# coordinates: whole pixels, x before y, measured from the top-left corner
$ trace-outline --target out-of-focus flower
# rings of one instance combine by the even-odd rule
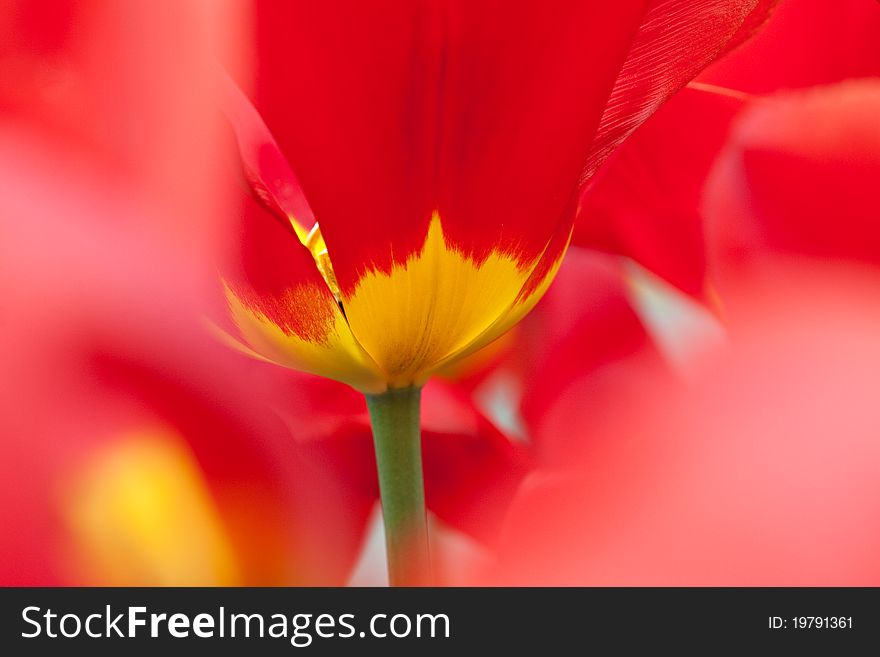
[[[874,0],[781,0],[766,27],[734,52],[710,66],[698,79],[702,82],[727,87],[753,94],[766,94],[779,90],[834,83],[846,79],[880,75],[880,50],[876,47],[880,36],[880,7]]]
[[[39,200],[3,195],[4,239],[0,249],[0,288],[6,308],[0,330],[3,394],[0,400],[1,445],[4,584],[206,584],[342,582],[359,540],[349,521],[334,483],[308,465],[282,423],[244,379],[227,351],[207,340],[199,322],[198,285],[186,285],[188,268],[167,260],[167,251],[145,243],[140,232],[121,227],[95,232],[77,216],[110,211],[103,196],[63,194],[53,177],[33,176],[54,194]],[[133,211],[124,203],[115,210]]]
[[[761,95],[783,89],[835,82],[855,77],[880,75],[880,54],[875,44],[880,36],[880,5],[859,0],[828,3],[821,0],[791,0],[782,2],[760,33],[711,66],[691,87],[676,96],[641,127],[609,160],[584,192],[572,243],[629,257],[696,299],[715,305],[713,282],[707,278],[702,196],[708,174],[730,132],[734,119]]]
[[[236,129],[246,175],[257,196],[277,217],[260,217],[256,204],[245,213],[241,261],[224,278],[239,338],[261,358],[340,380],[369,393],[424,383],[431,373],[491,342],[523,317],[546,290],[566,250],[581,188],[613,150],[665,100],[732,44],[739,43],[759,25],[774,2],[724,0],[683,2],[582,3],[403,3],[262,3],[258,9],[256,104],[279,143],[237,89],[229,88],[229,114]]]
[[[518,348],[520,388],[520,408],[525,431],[534,451],[536,464],[540,467],[562,464],[578,444],[587,445],[592,439],[593,428],[601,426],[605,418],[622,412],[659,378],[672,375],[670,369],[636,311],[621,263],[610,256],[572,247],[554,285],[524,325]],[[557,410],[577,403],[583,421],[573,426]]]
[[[582,402],[589,378],[582,373],[570,373],[567,388],[576,394],[558,396],[538,426],[551,435],[566,432],[575,437],[556,441],[556,458],[526,480],[508,518],[498,564],[484,582],[511,584],[675,585],[877,585],[880,575],[874,555],[880,545],[878,525],[864,520],[877,515],[880,493],[874,473],[880,464],[876,430],[879,414],[870,393],[877,388],[878,276],[873,182],[879,174],[878,80],[858,80],[753,101],[738,119],[711,173],[703,205],[713,273],[721,283],[731,336],[689,382],[646,376],[639,393],[597,421]]]
[[[759,279],[770,285],[782,267],[795,263],[805,268],[821,263],[880,265],[880,229],[877,224],[878,209],[875,182],[880,176],[880,77],[784,94],[756,105],[739,119],[708,180],[705,203],[712,258],[712,274],[728,297]]]
[[[202,272],[212,270],[224,224],[226,194],[214,172],[222,118],[208,92],[218,43],[229,26],[225,5],[202,3],[107,2],[4,3],[0,8],[0,58],[5,74],[0,85],[0,439],[0,547],[2,584],[235,584],[342,583],[360,540],[332,481],[310,466],[282,423],[243,378],[237,360],[205,336]]]
[[[877,586],[880,576],[876,555],[880,547],[880,529],[874,520],[880,510],[880,443],[876,440],[877,406],[873,398],[880,366],[876,337],[880,322],[876,309],[877,277],[846,276],[827,269],[822,276],[801,280],[785,301],[752,306],[737,338],[690,386],[659,386],[598,426],[573,401],[557,409],[570,433],[590,425],[590,436],[568,455],[565,467],[536,472],[525,482],[508,518],[497,565],[481,583],[513,585],[834,585]]]
[[[77,174],[61,184],[84,187],[103,184],[141,210],[150,209],[148,222],[140,222],[147,239],[163,239],[181,263],[204,268],[218,247],[230,191],[215,185],[222,163],[217,137],[222,126],[222,115],[216,110],[211,79],[217,56],[236,63],[240,58],[240,13],[231,4],[189,0],[173,4],[134,0],[122,3],[105,0],[83,3],[72,0],[52,0],[38,4],[22,0],[10,0],[0,5],[0,66],[4,72],[0,87],[0,135],[5,156],[25,161],[41,145],[53,153],[40,166]],[[133,212],[78,218],[93,221],[98,231],[107,223],[131,222],[144,213]],[[3,180],[4,191],[15,191],[12,180]]]
[[[874,432],[879,418],[869,392],[877,387],[877,254],[873,182],[879,175],[876,78],[765,97],[733,99],[705,86],[679,96],[636,133],[598,177],[583,204],[603,209],[617,223],[609,236],[586,224],[588,240],[621,254],[649,253],[636,258],[688,293],[696,293],[708,275],[719,286],[730,339],[687,381],[652,375],[649,367],[626,372],[630,359],[621,361],[611,411],[597,416],[589,402],[595,386],[590,372],[560,370],[562,394],[549,399],[530,420],[536,443],[552,446],[549,459],[525,481],[508,519],[497,566],[482,583],[599,585],[876,585],[880,576],[874,555],[880,542],[876,525],[864,520],[877,515],[879,491],[873,473],[880,463]],[[715,68],[728,73],[707,80],[731,84],[734,72],[769,43],[780,43],[779,58],[762,57],[752,85],[744,76],[742,87],[757,92],[838,80],[864,73],[876,74],[876,40],[858,38],[876,28],[880,10],[875,3],[790,3],[765,35]],[[673,239],[638,242],[634,219],[655,221],[674,235]],[[835,24],[854,11],[865,12],[856,30],[833,30]],[[662,195],[646,184],[623,187],[627,180],[668,183]],[[813,67],[798,42],[823,60]],[[817,14],[828,13],[829,21],[793,21]],[[684,272],[674,258],[683,256],[691,269]]]

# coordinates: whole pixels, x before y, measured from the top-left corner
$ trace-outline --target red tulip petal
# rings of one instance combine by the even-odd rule
[[[848,78],[880,76],[880,7],[879,3],[862,0],[784,0],[758,35],[740,49],[715,63],[700,77],[701,81],[725,86],[752,93],[766,93],[785,88],[801,87],[836,82]]]
[[[257,80],[257,103],[299,175],[326,238],[342,292],[348,296],[365,270],[387,271],[421,249],[433,211],[438,211],[447,239],[478,262],[494,250],[512,254],[520,263],[533,263],[554,233],[568,230],[559,224],[568,208],[577,178],[590,152],[590,172],[625,135],[720,52],[748,20],[767,10],[768,1],[707,0],[688,3],[657,1],[647,9],[640,3],[597,4],[576,2],[536,9],[525,4],[439,5],[387,2],[378,7],[283,4],[260,6],[258,47],[265,50]],[[610,107],[604,107],[616,79]],[[381,48],[373,35],[382,32]],[[600,134],[593,140],[601,116]]]
[[[443,57],[442,119],[436,199],[444,230],[451,243],[480,262],[494,249],[511,255],[522,265],[531,265],[558,232],[566,239],[570,225],[573,194],[613,83],[628,52],[644,10],[643,2],[591,3],[568,1],[538,5],[528,2],[459,2],[448,11]]]
[[[391,247],[401,262],[422,244],[433,208],[431,160],[437,81],[432,3],[383,1],[375,2],[264,2],[257,4],[257,73],[255,81],[255,104],[297,175],[330,248],[336,275],[342,290],[350,291],[358,276],[370,265],[390,267]]]
[[[583,195],[572,243],[629,257],[693,297],[704,300],[706,293],[706,260],[700,204],[703,188],[711,166],[726,140],[731,122],[744,105],[745,97],[702,88],[688,88],[676,95],[625,142],[598,173]]]
[[[318,269],[311,252],[300,242],[291,226],[285,226],[251,196],[243,198],[241,234],[237,242],[240,248],[240,260],[229,264],[224,274],[228,300],[239,338],[259,356],[280,364],[346,382],[362,390],[379,391],[386,389],[384,379],[353,337],[341,309]]]
[[[733,37],[729,40],[720,53],[718,59],[720,59],[728,53],[738,48],[748,41],[755,37],[758,33],[764,29],[771,17],[775,16],[778,6],[783,0],[759,0],[755,7],[749,14]]]
[[[295,169],[323,230],[342,292],[349,295],[365,270],[390,271],[393,261],[401,265],[423,245],[432,213],[438,210],[447,236],[456,247],[480,262],[494,249],[512,253],[519,262],[530,263],[542,252],[570,198],[609,89],[641,17],[641,3],[594,4],[573,1],[540,8],[524,3],[409,3],[387,0],[381,3],[283,3],[259,5],[257,46],[264,50],[257,79],[257,104]],[[502,220],[507,228],[500,234],[496,228]]]
[[[294,173],[262,119],[247,97],[229,76],[221,72],[219,78],[224,111],[234,130],[238,144],[246,179],[260,199],[275,213],[291,222],[300,240],[305,239],[315,220]]]
[[[760,25],[778,0],[654,0],[641,25],[637,37],[621,70],[602,118],[594,145],[582,177],[583,181],[592,176],[613,150],[672,95],[680,89],[717,57],[749,35]]]

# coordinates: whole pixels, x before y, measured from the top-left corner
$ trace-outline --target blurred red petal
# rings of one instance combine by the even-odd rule
[[[880,50],[876,47],[880,38],[880,4],[868,0],[782,0],[765,27],[748,43],[714,64],[700,77],[701,81],[730,87],[752,93],[766,93],[781,89],[802,87],[837,82],[845,79],[880,75]]]
[[[314,218],[294,173],[261,117],[242,91],[231,78],[221,72],[218,81],[224,111],[235,133],[247,181],[263,202],[280,217],[286,220],[294,221],[308,231],[314,223]]]
[[[225,191],[214,186],[217,168],[223,161],[216,148],[220,117],[214,106],[211,79],[215,58],[223,49],[234,50],[242,41],[237,34],[240,22],[230,3],[183,2],[170,4],[137,0],[132,2],[55,0],[38,6],[23,0],[13,0],[0,7],[0,64],[5,72],[0,87],[0,129],[50,141],[56,150],[55,157],[79,168],[99,170],[99,175],[120,186],[142,206],[152,205],[156,211],[142,228],[174,244],[197,265],[205,266],[202,257],[220,245],[218,232],[224,215]],[[124,222],[133,220],[125,215],[91,217],[96,222]],[[238,53],[231,53],[229,59],[238,60]]]
[[[39,36],[53,21],[35,21],[33,42],[15,27],[18,7],[3,6],[0,16],[15,38],[4,40],[2,57],[22,57],[27,72],[69,64],[76,83],[62,98],[44,96],[52,87],[38,75],[23,89],[2,85],[0,231],[0,295],[11,310],[0,323],[0,418],[2,477],[4,584],[168,582],[157,576],[168,563],[138,563],[139,548],[112,556],[104,572],[71,569],[79,539],[67,516],[78,495],[65,488],[131,435],[144,431],[175,436],[195,465],[183,472],[208,491],[203,501],[208,515],[217,513],[234,550],[241,581],[256,583],[341,582],[345,572],[336,556],[347,548],[339,540],[334,488],[305,462],[258,392],[242,384],[234,357],[203,330],[202,267],[214,268],[214,233],[205,222],[223,226],[222,189],[214,175],[213,101],[200,85],[202,71],[213,70],[209,34],[223,19],[201,4],[156,7],[151,3],[106,3],[75,7],[59,14],[64,27],[58,34]],[[112,496],[99,498],[97,522],[89,531],[125,538],[113,524]],[[183,546],[188,536],[155,535],[156,541]]]
[[[570,430],[568,412],[577,415],[577,427],[600,426],[605,418],[638,399],[640,390],[667,368],[631,303],[620,263],[611,257],[573,248],[569,253],[556,281],[522,328],[523,372],[522,413],[540,459],[544,463],[562,463],[588,439],[589,431],[575,433]]]
[[[347,522],[334,498],[335,485],[304,461],[286,431],[263,401],[264,392],[250,388],[239,374],[236,357],[205,335],[200,323],[197,287],[186,284],[187,269],[167,261],[161,248],[145,243],[137,233],[122,230],[103,234],[83,231],[70,213],[104,211],[104,197],[89,204],[87,194],[76,203],[61,195],[48,198],[48,204],[61,203],[66,211],[32,215],[7,194],[0,199],[4,217],[18,220],[5,227],[0,273],[3,297],[17,309],[0,327],[4,390],[0,411],[4,471],[2,498],[8,534],[4,532],[4,583],[94,583],[98,575],[67,571],[72,537],[64,515],[75,499],[58,498],[60,487],[121,438],[151,427],[163,427],[184,439],[196,462],[234,549],[240,581],[256,583],[341,582],[348,564],[337,555],[346,551],[338,532]],[[142,581],[141,575],[129,570],[129,581]]]
[[[531,464],[525,448],[511,441],[494,427],[457,389],[434,382],[428,384],[424,391],[423,425],[424,429],[423,451],[427,505],[441,520],[485,542],[493,542],[513,496]]]
[[[747,102],[744,97],[718,89],[690,88],[681,91],[634,133],[612,156],[584,192],[572,240],[573,244],[594,248],[629,257],[693,297],[706,300],[706,261],[700,205],[703,187],[712,164],[726,140],[732,120]]]
[[[880,80],[866,80],[786,94],[758,103],[740,119],[714,169],[707,187],[705,203],[713,274],[728,290],[740,285],[744,276],[762,276],[761,270],[779,259],[852,261],[880,265],[880,230],[878,226],[875,182],[880,176],[880,130],[876,118],[880,112]]]
[[[746,331],[690,387],[653,390],[652,394],[619,413],[592,450],[569,462],[565,472],[547,471],[528,480],[511,513],[498,567],[485,582],[520,585],[876,586],[880,580],[880,528],[874,520],[880,509],[880,443],[875,439],[879,419],[875,397],[880,360],[876,338],[880,325],[876,304],[878,278],[845,276],[828,268],[791,283],[788,296],[750,305]],[[571,433],[584,431],[576,412],[566,425]]]

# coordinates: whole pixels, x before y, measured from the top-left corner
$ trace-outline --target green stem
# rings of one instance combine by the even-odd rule
[[[427,585],[430,581],[430,567],[421,455],[420,416],[420,388],[391,389],[379,395],[365,395],[373,431],[382,506],[385,526],[389,580],[392,586]]]

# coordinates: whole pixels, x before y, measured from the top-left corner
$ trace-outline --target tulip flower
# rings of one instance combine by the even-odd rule
[[[346,382],[367,395],[374,432],[393,582],[424,582],[427,562],[419,437],[419,389],[434,372],[490,343],[521,319],[546,292],[569,242],[580,190],[610,153],[661,104],[722,52],[745,39],[764,20],[773,2],[731,0],[622,2],[412,3],[389,0],[381,3],[261,3],[257,15],[255,111],[237,89],[227,84],[226,104],[239,144],[245,177],[262,206],[245,209],[239,262],[223,274],[239,347],[270,361]]]
[[[609,256],[574,247],[569,250],[552,287],[512,335],[501,354],[492,354],[485,371],[475,371],[466,381],[433,379],[422,391],[422,434],[426,506],[444,526],[477,541],[474,545],[483,550],[496,548],[499,529],[521,483],[531,471],[562,462],[573,441],[584,441],[590,430],[588,425],[573,433],[558,412],[557,401],[577,399],[591,426],[637,398],[655,376],[666,375],[669,369],[634,310],[622,266]],[[368,416],[360,394],[343,384],[257,363],[253,369],[261,375],[250,382],[285,420],[292,436],[311,461],[337,479],[358,532],[363,528],[379,494]],[[442,544],[431,551],[436,561],[445,555]],[[490,416],[513,440],[487,422],[484,413]],[[467,397],[475,397],[481,413]],[[524,406],[517,410],[521,394]],[[480,379],[475,388],[471,377]]]

